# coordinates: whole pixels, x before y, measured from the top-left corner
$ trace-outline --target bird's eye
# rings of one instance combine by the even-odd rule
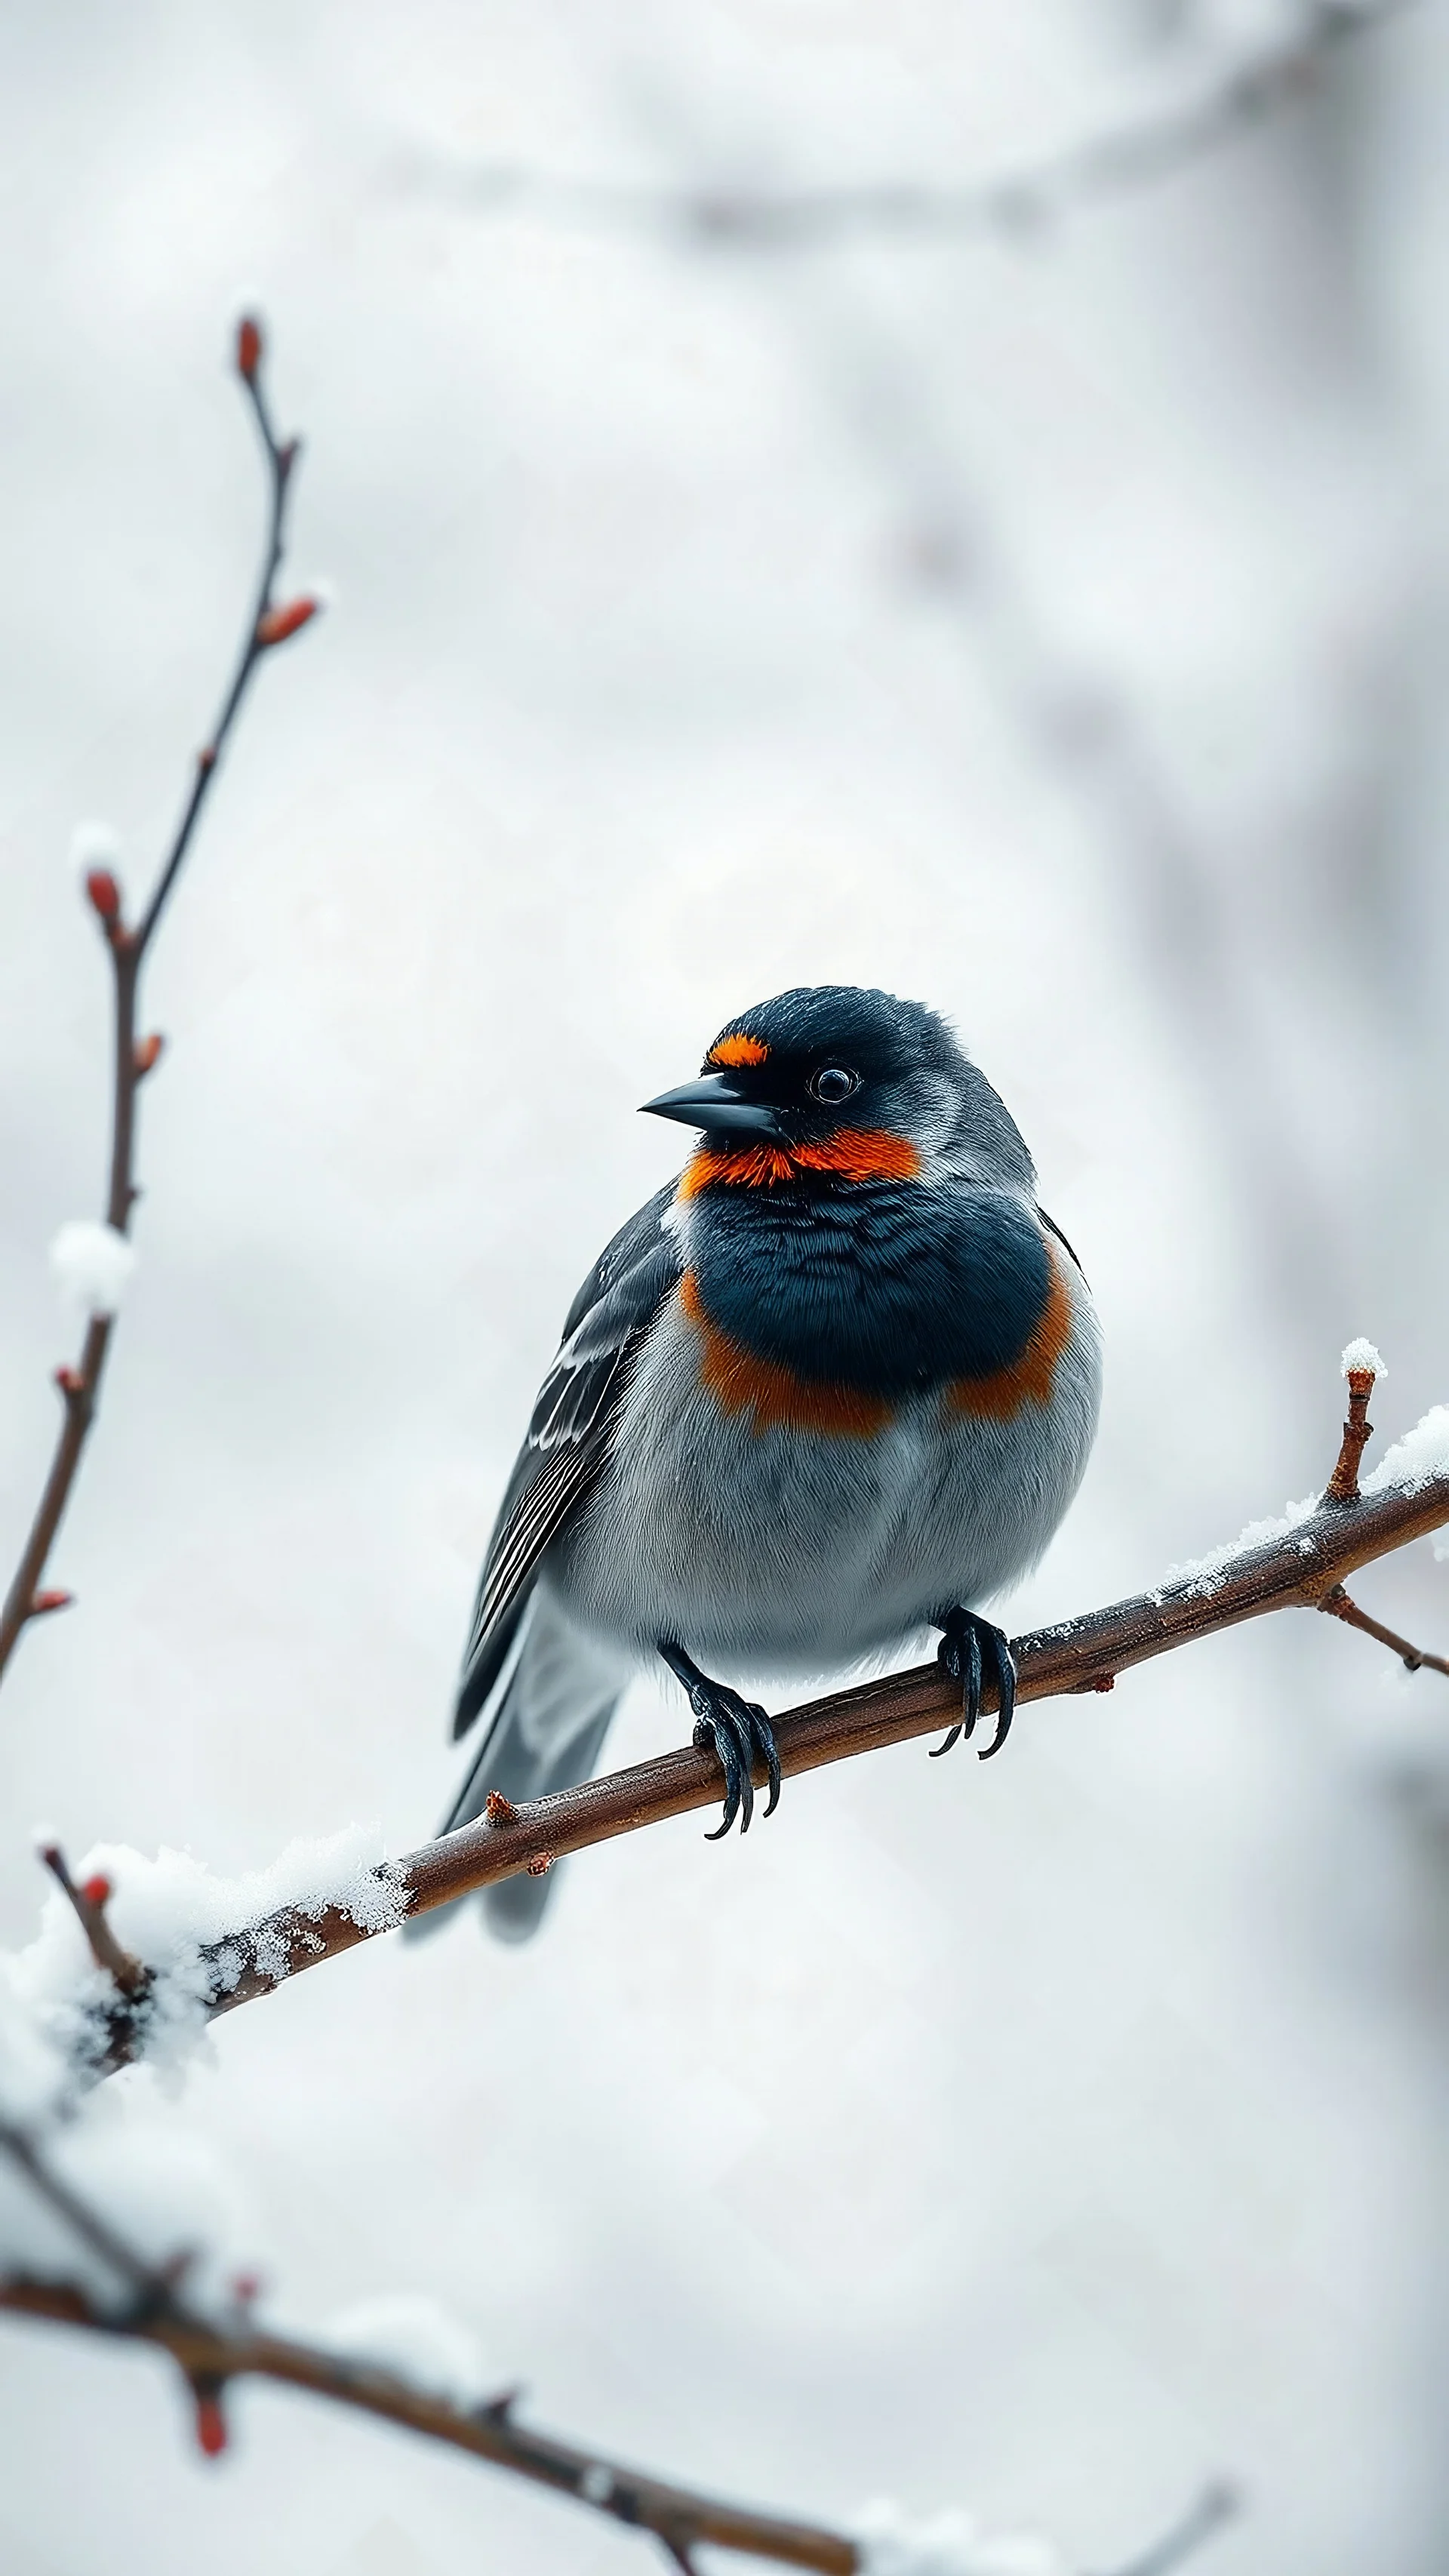
[[[810,1096],[821,1105],[833,1107],[841,1104],[860,1087],[860,1075],[841,1066],[825,1066],[814,1072],[808,1080],[807,1089]]]

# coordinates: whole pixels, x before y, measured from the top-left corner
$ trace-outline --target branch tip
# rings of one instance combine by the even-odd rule
[[[96,1965],[108,1973],[127,2003],[140,2003],[151,1989],[152,1975],[144,1964],[120,1944],[104,1913],[113,1892],[112,1883],[105,1873],[94,1873],[79,1887],[72,1878],[62,1847],[55,1838],[38,1839],[38,1857],[58,1883],[78,1919]]]
[[[228,2432],[221,2400],[223,2382],[197,2378],[192,2381],[196,2412],[196,2433],[199,2450],[209,2458],[219,2457],[227,2448]]]
[[[121,909],[121,891],[117,878],[109,868],[95,867],[87,871],[84,881],[85,892],[92,907],[101,921],[109,927],[119,921]]]
[[[240,320],[237,327],[235,345],[235,361],[238,374],[248,386],[254,383],[262,360],[264,345],[261,327],[254,315],[246,314]]]
[[[1366,1415],[1375,1380],[1375,1369],[1357,1363],[1360,1350],[1367,1351],[1367,1345],[1351,1345],[1346,1355],[1343,1372],[1349,1388],[1349,1417],[1343,1426],[1340,1453],[1322,1499],[1338,1505],[1351,1505],[1359,1501],[1359,1469],[1362,1453],[1374,1430]]]
[[[477,2415],[484,2420],[501,2424],[508,2424],[513,2410],[524,2394],[523,2383],[518,2383],[505,2388],[476,2408]]]

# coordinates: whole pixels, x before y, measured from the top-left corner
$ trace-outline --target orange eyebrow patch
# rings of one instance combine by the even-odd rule
[[[783,1365],[756,1356],[716,1327],[705,1313],[694,1274],[687,1271],[680,1283],[680,1306],[700,1337],[700,1378],[726,1415],[751,1414],[750,1429],[757,1434],[776,1426],[839,1437],[872,1438],[892,1420],[892,1408],[884,1399],[848,1387],[802,1380]]]
[[[955,1379],[946,1393],[951,1411],[977,1419],[1008,1421],[1029,1401],[1043,1406],[1050,1400],[1055,1369],[1070,1337],[1072,1314],[1070,1296],[1055,1251],[1048,1242],[1051,1282],[1043,1311],[1018,1360],[984,1377]]]
[[[764,1042],[746,1033],[737,1033],[723,1038],[710,1049],[707,1062],[718,1067],[729,1068],[758,1066],[766,1061],[770,1050]]]
[[[752,1187],[782,1186],[808,1172],[830,1173],[852,1182],[920,1177],[920,1157],[913,1143],[889,1131],[852,1129],[821,1141],[785,1147],[766,1143],[724,1148],[701,1145],[680,1177],[677,1196],[688,1200],[713,1184]]]

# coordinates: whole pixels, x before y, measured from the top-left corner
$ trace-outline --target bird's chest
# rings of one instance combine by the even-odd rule
[[[768,1411],[767,1377],[779,1372],[813,1389],[817,1414],[837,1403],[842,1429],[882,1427],[902,1401],[959,1379],[985,1378],[1016,1361],[1039,1323],[1051,1285],[1050,1266],[1039,1226],[1020,1202],[1002,1193],[933,1190],[912,1183],[868,1187],[718,1189],[703,1196],[691,1223],[684,1303],[704,1342],[703,1374],[738,1395],[753,1368]]]

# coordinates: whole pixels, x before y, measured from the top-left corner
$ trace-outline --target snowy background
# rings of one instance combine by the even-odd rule
[[[764,0],[542,11],[519,0],[214,9],[60,4],[0,18],[0,918],[0,1524],[14,1553],[54,1431],[48,1371],[72,1346],[45,1264],[57,1225],[99,1206],[108,1043],[106,965],[67,856],[79,820],[110,819],[133,891],[148,878],[216,699],[254,563],[261,476],[226,355],[240,299],[261,299],[280,423],[306,430],[293,565],[335,584],[334,612],[264,673],[148,982],[169,1053],[144,1102],[137,1267],[92,1455],[51,1573],[81,1605],[25,1639],[0,1712],[0,1940],[28,1939],[41,1899],[29,1830],[186,1847],[228,1872],[357,1817],[408,1847],[451,1794],[445,1715],[483,1538],[565,1304],[605,1235],[670,1171],[680,1141],[634,1106],[688,1073],[727,1014],[793,981],[880,982],[947,1009],[1017,1113],[1103,1310],[1106,1424],[1086,1489],[1013,1625],[1127,1592],[1326,1475],[1341,1413],[1338,1348],[1365,1331],[1386,1351],[1385,1432],[1448,1393],[1445,1093],[1449,14],[1434,0],[1340,50],[1304,99],[1179,172],[999,235],[835,240],[801,253],[702,243],[630,209],[491,199],[500,162],[653,190],[941,181],[1024,158],[1300,24],[1295,0]],[[1443,2565],[1448,1702],[1342,1629],[1285,1617],[1028,1716],[990,1769],[909,1747],[797,1783],[750,1841],[706,1850],[695,1818],[575,1861],[535,1948],[380,1943],[227,2023],[170,2118],[243,2177],[281,2316],[298,2325],[400,2290],[441,2297],[545,2423],[703,2485],[838,2521],[874,2491],[1049,2529],[1079,2565],[1119,2563],[1220,2470],[1248,2490],[1223,2576],[1420,2576]],[[276,2393],[239,2392],[233,2455],[203,2464],[161,2364],[39,2328],[0,2329],[0,2562],[10,2576],[404,2576],[637,2569],[643,2543],[474,2465]],[[1367,1604],[1442,1646],[1449,1580],[1427,1546],[1361,1581]],[[682,1739],[682,1707],[640,1685],[610,1761]]]

